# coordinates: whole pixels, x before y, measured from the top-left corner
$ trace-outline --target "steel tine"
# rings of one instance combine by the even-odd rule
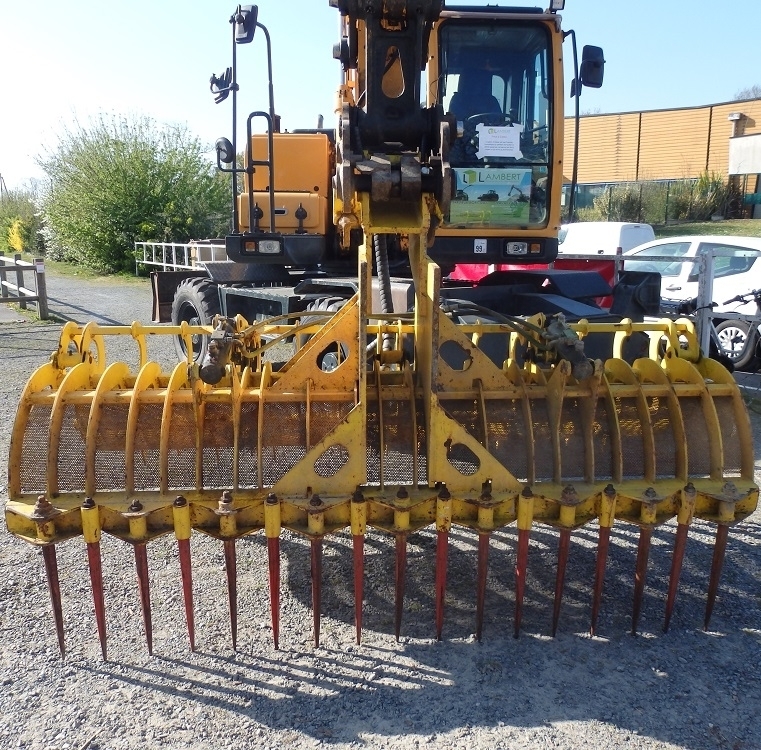
[[[673,611],[674,603],[678,588],[681,569],[685,551],[688,529],[688,524],[679,523],[677,527],[669,581],[665,617],[663,629],[664,633],[668,631]]]
[[[193,595],[192,584],[192,574],[190,548],[190,539],[179,539],[178,546],[184,604],[190,647],[190,651],[195,651],[195,636]]]
[[[232,643],[233,650],[237,650],[237,569],[236,548],[235,539],[227,539],[223,541],[224,549],[225,563],[228,594]]]
[[[364,569],[364,534],[356,534],[352,536],[353,544],[353,570],[354,580],[355,614],[356,642],[360,646],[361,640],[363,609]]]
[[[488,562],[490,534],[479,532],[478,541],[477,580],[476,623],[476,638],[480,643],[482,634],[486,586],[488,573]]]
[[[515,572],[516,583],[515,606],[514,638],[518,638],[522,619],[523,602],[525,589],[525,581],[528,558],[528,552],[530,531],[527,529],[519,529],[518,534],[518,546],[516,559]]]
[[[87,548],[88,562],[96,619],[97,627],[103,660],[107,662],[106,641],[106,622],[105,615],[104,594],[102,576],[102,566],[100,554],[100,543],[88,543]]]
[[[149,655],[152,655],[152,618],[149,581],[147,557],[147,549],[145,543],[134,544],[134,552],[142,615],[146,637]]]
[[[278,650],[279,646],[280,601],[280,560],[279,537],[267,537],[270,598],[271,617],[273,634],[274,649]]]
[[[436,635],[437,640],[441,640],[442,636],[444,612],[444,601],[446,589],[449,536],[448,531],[443,531],[439,530],[437,534],[436,563],[435,580],[435,613]]]
[[[595,582],[594,586],[590,632],[591,635],[595,635],[602,595],[611,529],[609,526],[600,526],[599,531],[598,544],[596,560]]]
[[[571,530],[567,528],[561,528],[560,533],[558,553],[558,560],[554,600],[552,628],[552,637],[555,637],[559,620],[564,586],[565,575],[570,546]]]
[[[366,528],[367,505],[364,497],[359,487],[358,487],[352,497],[350,508],[351,529],[353,546],[353,561],[356,641],[359,646],[361,642],[364,592],[364,570],[365,566],[364,553],[364,547]]]
[[[42,552],[48,587],[50,594],[53,615],[56,628],[59,650],[62,657],[65,657],[65,650],[64,633],[60,587],[55,546],[54,544],[44,544],[42,547]]]
[[[106,638],[106,625],[101,555],[100,554],[100,540],[101,532],[98,508],[92,497],[86,497],[81,508],[82,527],[87,549],[88,565],[93,596],[97,628],[103,660],[107,661]]]
[[[190,550],[191,525],[190,506],[186,499],[181,495],[176,497],[173,504],[173,518],[178,547],[185,613],[191,651],[195,651],[195,637],[194,614],[192,583],[192,572]]]
[[[396,534],[395,543],[395,637],[398,643],[400,637],[401,625],[405,592],[406,572],[407,546],[407,536],[406,532],[401,532]]]
[[[271,617],[274,648],[279,649],[280,604],[280,550],[279,537],[281,529],[280,512],[280,505],[277,496],[273,493],[269,493],[266,499],[264,507],[265,531],[267,542],[270,600]]]
[[[704,630],[708,630],[709,625],[717,593],[725,555],[729,527],[725,524],[718,524],[716,532],[716,536],[712,560],[708,594],[704,623]]]
[[[321,598],[322,568],[323,546],[323,537],[316,537],[311,540],[311,573],[312,595],[313,620],[315,648],[319,648],[320,634]]]
[[[652,526],[641,526],[640,530],[636,563],[635,572],[635,580],[632,619],[632,627],[631,634],[636,636],[638,621],[640,615],[645,585],[647,568],[652,534]]]

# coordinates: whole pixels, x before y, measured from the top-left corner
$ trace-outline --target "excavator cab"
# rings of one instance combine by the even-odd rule
[[[438,38],[439,47],[438,96],[446,113],[455,118],[457,136],[450,150],[450,162],[455,180],[455,191],[462,191],[468,200],[452,204],[445,224],[459,228],[545,228],[549,219],[547,185],[554,149],[551,97],[555,82],[552,64],[552,35],[545,24],[511,20],[495,24],[493,20],[452,20],[441,23]],[[530,199],[524,202],[508,200],[516,191]],[[488,207],[478,202],[484,193],[490,196]]]

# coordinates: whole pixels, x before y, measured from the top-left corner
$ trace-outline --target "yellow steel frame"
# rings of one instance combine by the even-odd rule
[[[37,545],[55,542],[86,532],[81,507],[86,496],[95,499],[102,530],[137,545],[178,528],[172,500],[179,491],[189,500],[190,527],[225,540],[265,529],[270,537],[285,527],[314,538],[347,527],[362,534],[368,525],[398,534],[433,524],[446,531],[452,523],[484,532],[515,522],[525,530],[535,521],[572,529],[594,520],[654,525],[683,514],[685,484],[695,489],[689,516],[729,525],[747,517],[756,507],[751,429],[739,389],[727,370],[700,355],[689,321],[582,323],[572,326],[581,337],[603,331],[615,335],[617,350],[633,332],[649,331],[653,357],[628,364],[618,356],[596,364],[592,377],[577,383],[566,362],[546,365],[510,359],[499,369],[473,343],[488,332],[510,330],[508,324],[457,326],[438,309],[439,268],[425,255],[426,226],[413,226],[429,214],[424,203],[420,212],[374,218],[376,232],[408,231],[417,299],[413,323],[368,313],[369,280],[366,248],[361,249],[359,293],[311,338],[278,373],[255,352],[267,335],[296,330],[286,325],[238,326],[249,333],[250,367],[229,366],[227,377],[215,387],[201,382],[194,367],[182,362],[169,374],[147,359],[146,335],[186,335],[208,329],[156,326],[109,327],[65,325],[57,353],[31,377],[21,398],[11,441],[7,522],[9,531]],[[526,477],[518,478],[495,455],[493,406],[514,403],[525,424]],[[415,371],[396,356],[383,363],[380,354],[369,372],[364,355],[368,333],[380,337],[383,332],[415,338]],[[123,362],[105,366],[105,339],[131,335],[139,349],[140,367],[134,375]],[[391,481],[395,459],[386,434],[399,436],[405,408],[408,412],[408,482]],[[205,481],[205,448],[212,454],[226,439],[232,455],[224,483]],[[582,467],[565,467],[567,404],[575,405]],[[123,454],[124,480],[121,486],[105,484],[98,467],[103,450]],[[665,475],[658,457],[663,424],[650,420],[655,404],[667,405],[671,469]],[[29,451],[41,422],[45,424],[44,486],[30,486],[31,465],[43,459]],[[368,410],[377,412],[378,481],[368,482]],[[343,342],[348,355],[334,372],[322,372],[317,355],[334,342]],[[256,406],[256,471],[243,469],[240,455],[250,448],[252,426],[244,420],[246,405]],[[173,450],[194,461],[193,480],[178,488],[173,482]],[[635,427],[641,463],[636,477],[625,464],[622,445]],[[607,412],[609,472],[597,467],[601,407]],[[138,487],[135,466],[154,451],[156,476],[152,487]],[[439,355],[444,342],[455,342],[467,355],[465,368],[456,371]],[[82,444],[78,466],[67,467],[61,459],[62,437]],[[476,428],[459,422],[449,406],[459,401],[474,404]],[[264,481],[276,455],[292,449],[298,453],[272,481]],[[141,414],[151,403],[160,415],[151,433],[140,429]],[[105,410],[114,407],[125,413],[116,432],[109,432]],[[705,456],[695,472],[690,465],[691,442],[700,443]],[[218,512],[221,491],[232,490],[230,513]],[[291,410],[280,422],[268,420],[268,408]],[[455,447],[471,459],[466,469],[450,456]],[[540,436],[534,412],[539,405],[547,414]],[[537,476],[535,463],[552,464],[551,476]],[[328,426],[315,420],[320,408],[330,417]],[[666,340],[666,354],[659,359],[657,344]],[[624,401],[632,406],[625,417],[620,410]]]

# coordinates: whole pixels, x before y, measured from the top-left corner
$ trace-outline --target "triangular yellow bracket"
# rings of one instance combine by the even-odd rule
[[[355,295],[339,310],[331,317],[327,319],[325,324],[285,365],[272,385],[271,390],[278,392],[303,392],[309,380],[313,391],[328,390],[354,390],[359,377],[359,295]],[[333,342],[346,347],[345,359],[336,370],[325,372],[320,368],[319,355]]]
[[[431,393],[430,416],[430,429],[428,433],[428,476],[430,485],[439,482],[444,482],[451,493],[480,492],[484,482],[491,481],[495,492],[510,491],[521,491],[522,484],[468,432],[464,427],[448,416],[435,395]],[[448,460],[447,456],[450,449],[460,443],[470,450],[480,464],[473,474],[463,474]]]
[[[320,494],[331,495],[350,494],[355,491],[357,486],[366,482],[366,442],[364,438],[366,431],[366,407],[364,402],[360,402],[349,413],[344,420],[321,441],[311,448],[297,464],[279,479],[273,487],[272,491],[279,495],[304,496],[308,487]],[[315,471],[315,464],[331,446],[339,446],[346,450],[348,457],[345,463],[331,476],[322,476]]]
[[[437,386],[443,390],[455,390],[459,391],[471,389],[476,379],[480,379],[484,390],[502,390],[510,386],[510,382],[505,376],[503,370],[499,367],[485,354],[442,312],[438,311],[439,334],[436,354],[438,358]],[[467,353],[469,360],[466,369],[458,370],[451,368],[441,356],[440,351],[442,344],[450,340],[458,345]]]

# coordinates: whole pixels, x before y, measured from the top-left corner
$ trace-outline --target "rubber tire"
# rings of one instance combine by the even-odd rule
[[[758,370],[761,360],[758,355],[759,333],[756,326],[745,321],[732,319],[723,321],[716,326],[716,331],[720,346],[720,353],[729,358],[736,370],[751,371]],[[735,350],[731,348],[733,343],[740,348]]]
[[[334,297],[325,297],[317,299],[307,305],[305,312],[311,311],[336,312],[344,306],[347,300],[345,298],[333,296]],[[337,368],[338,364],[337,351],[332,345],[319,354],[320,369],[326,372],[330,372]],[[324,322],[327,320],[326,316],[310,316],[306,315],[301,318],[301,324],[307,324],[315,322]],[[309,334],[299,334],[299,348],[303,347],[312,336]],[[341,350],[342,360],[348,356],[348,349],[341,343]]]
[[[172,305],[171,316],[172,325],[180,325],[184,320],[192,325],[210,325],[215,315],[220,314],[220,307],[218,285],[207,278],[190,278],[182,281],[176,289]],[[208,350],[209,336],[198,335],[193,337],[193,361],[201,364],[206,356]],[[187,361],[187,353],[184,341],[181,336],[176,336],[174,341],[176,353],[180,361]]]

